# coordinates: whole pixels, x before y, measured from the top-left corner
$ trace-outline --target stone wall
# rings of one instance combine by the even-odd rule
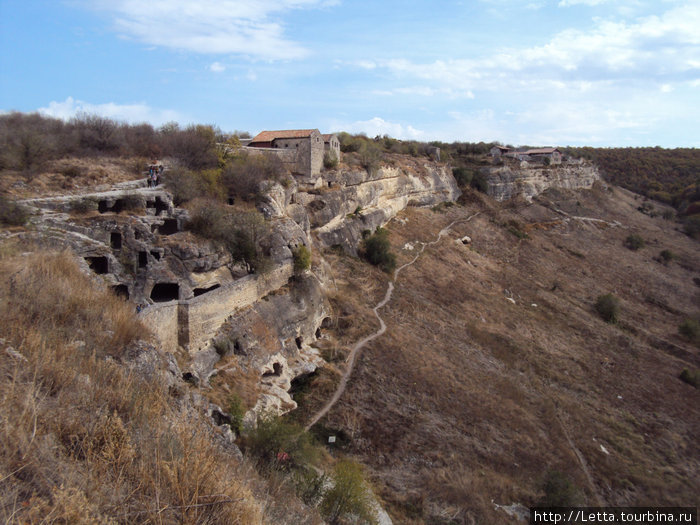
[[[285,285],[293,274],[293,266],[290,262],[274,269],[263,275],[249,275],[230,284],[207,293],[196,298],[181,302],[180,306],[181,310],[180,317],[183,327],[180,332],[179,344],[193,352],[201,350],[215,334],[231,314],[236,311],[251,305],[269,293],[280,288]]]
[[[263,275],[250,275],[195,298],[184,301],[177,301],[149,306],[139,315],[147,326],[151,327],[156,336],[166,350],[174,351],[178,345],[192,352],[201,350],[231,315],[236,311],[251,305],[269,293],[284,286],[293,274],[293,266],[290,261]]]
[[[179,329],[178,326],[178,315],[179,305],[177,301],[173,301],[168,303],[153,305],[148,307],[139,314],[139,318],[153,333],[166,351],[174,352],[178,346]]]

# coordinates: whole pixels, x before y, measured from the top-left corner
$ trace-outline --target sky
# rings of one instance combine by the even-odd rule
[[[167,122],[211,124],[226,132],[318,128],[322,133],[343,131],[426,141],[497,141],[510,145],[700,147],[700,0],[119,0],[0,0],[0,111],[36,112],[68,120],[79,113],[96,114],[131,123],[148,122],[157,127]]]

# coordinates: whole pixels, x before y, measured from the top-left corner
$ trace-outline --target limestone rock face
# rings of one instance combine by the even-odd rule
[[[372,173],[362,170],[342,170],[324,173],[324,179],[328,185],[312,192],[300,192],[293,196],[293,204],[300,204],[306,209],[312,233],[325,246],[341,245],[347,252],[354,254],[361,239],[363,230],[372,230],[384,224],[408,206],[427,206],[455,200],[459,197],[460,191],[449,167],[427,163],[415,172],[397,167],[382,167]]]
[[[482,174],[486,175],[488,186],[488,195],[499,201],[509,200],[514,197],[522,195],[528,201],[550,188],[575,189],[590,189],[596,181],[601,180],[596,166],[578,163],[547,167],[542,166],[532,167],[526,165],[518,168],[507,165],[498,167],[482,168]]]
[[[37,229],[27,234],[57,248],[69,247],[82,258],[83,269],[127,299],[143,307],[139,316],[154,333],[164,352],[187,351],[191,359],[188,370],[181,371],[167,362],[172,378],[180,375],[200,388],[209,388],[211,377],[236,371],[258,380],[260,397],[247,418],[252,421],[263,411],[286,412],[297,406],[288,392],[295,377],[313,372],[323,361],[311,344],[322,335],[322,324],[331,313],[322,282],[326,275],[323,261],[311,271],[296,273],[293,268],[294,251],[300,246],[339,246],[354,254],[365,230],[372,230],[386,223],[407,206],[429,206],[459,198],[460,192],[448,166],[410,157],[369,172],[356,167],[323,172],[314,178],[291,178],[260,182],[263,196],[255,206],[265,216],[269,231],[258,243],[263,253],[269,256],[270,268],[265,273],[248,275],[243,268],[232,263],[230,255],[222,248],[185,230],[189,212],[175,207],[167,188],[146,188],[139,182],[91,193],[25,201],[40,212],[32,219]],[[142,352],[133,358],[134,365],[154,374],[153,352]],[[209,415],[223,422],[226,415],[216,406]]]

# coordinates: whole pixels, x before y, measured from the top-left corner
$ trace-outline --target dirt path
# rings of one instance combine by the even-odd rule
[[[428,243],[424,243],[421,249],[411,261],[397,268],[394,272],[392,281],[389,281],[387,290],[384,297],[373,309],[374,314],[380,322],[380,328],[375,332],[358,341],[351,349],[347,362],[347,367],[333,396],[320,411],[315,414],[305,428],[307,431],[329,412],[345,391],[349,379],[353,371],[359,351],[368,343],[386,333],[386,324],[377,311],[385,306],[391,299],[394,288],[394,283],[397,279],[400,272],[407,267],[414,264],[427,247],[437,244],[449,231],[455,224],[469,221],[480,213],[479,212],[464,219],[459,219],[454,221],[440,231],[436,239]]]

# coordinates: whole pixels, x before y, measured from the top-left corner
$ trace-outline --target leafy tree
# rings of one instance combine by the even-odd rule
[[[390,273],[393,271],[396,265],[396,256],[390,251],[391,247],[388,237],[388,232],[385,228],[378,227],[375,233],[364,239],[362,251],[365,259],[372,264],[376,266],[380,266],[385,272]]]
[[[358,463],[348,460],[341,460],[336,465],[333,472],[333,487],[326,492],[320,506],[321,512],[331,525],[339,524],[343,517],[353,515],[370,523],[377,523],[376,512],[373,507],[371,493],[364,478],[362,468]]]

